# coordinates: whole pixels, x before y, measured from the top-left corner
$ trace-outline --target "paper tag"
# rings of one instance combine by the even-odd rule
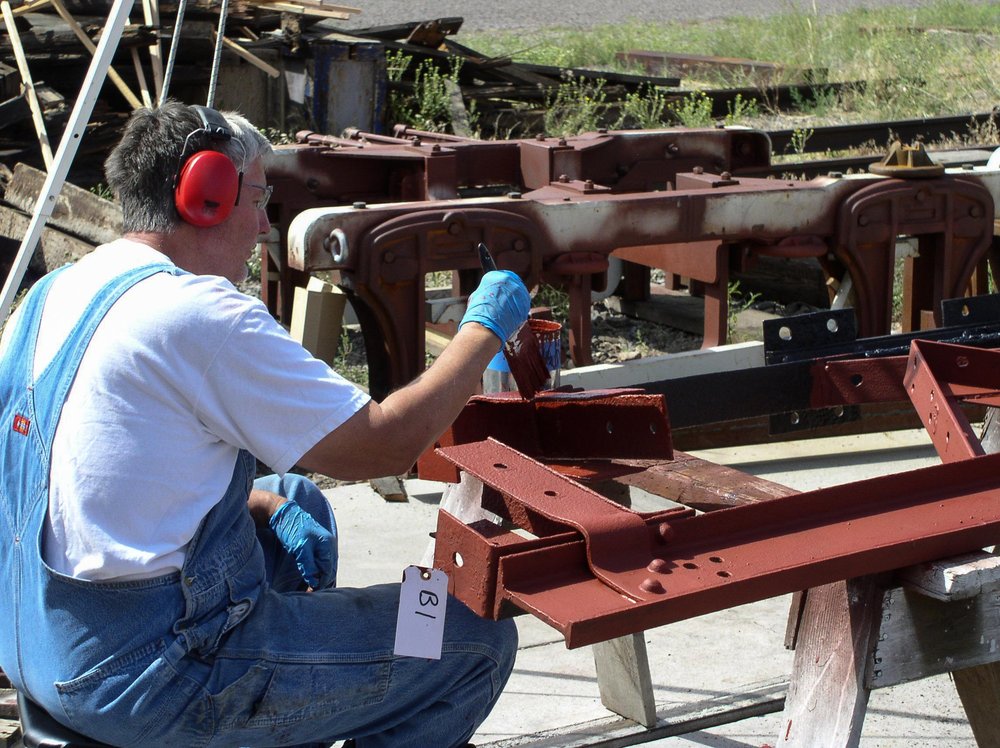
[[[416,566],[409,566],[404,570],[398,611],[394,651],[395,655],[418,657],[430,659],[440,659],[442,645],[447,598],[448,578],[445,572],[435,569],[426,569]]]

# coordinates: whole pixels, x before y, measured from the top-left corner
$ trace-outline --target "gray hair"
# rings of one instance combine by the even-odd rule
[[[228,124],[233,138],[227,141],[214,140],[202,131],[202,120],[194,108],[176,101],[169,100],[156,108],[142,108],[135,111],[126,126],[122,138],[105,161],[105,174],[108,185],[120,201],[123,213],[123,228],[126,233],[139,232],[165,233],[175,229],[182,221],[174,205],[175,179],[185,161],[200,150],[215,150],[227,155],[241,172],[252,162],[269,154],[272,148],[270,142],[247,119],[237,112],[220,112]]]

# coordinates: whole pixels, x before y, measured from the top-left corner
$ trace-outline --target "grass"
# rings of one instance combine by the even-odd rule
[[[782,64],[784,76],[774,82],[800,82],[806,74],[819,81],[865,83],[838,93],[828,90],[799,103],[802,133],[822,124],[988,111],[1000,98],[1000,4],[976,4],[954,0],[940,0],[919,8],[857,9],[836,15],[793,9],[768,18],[744,17],[695,23],[628,23],[585,30],[542,29],[526,37],[524,30],[468,36],[462,41],[486,55],[542,64],[633,72],[616,59],[616,53],[629,50],[649,50],[743,58]],[[546,130],[564,134],[594,127],[604,103],[602,85],[569,81],[548,100]],[[648,127],[663,123],[704,124],[712,119],[695,97],[668,106],[664,91],[650,89],[645,96],[624,104],[620,121],[605,124]],[[682,90],[754,85],[752,81],[729,72],[682,80]],[[768,107],[745,107],[730,113],[727,122],[769,128],[776,114]]]

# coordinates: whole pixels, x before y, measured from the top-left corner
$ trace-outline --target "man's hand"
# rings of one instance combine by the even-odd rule
[[[502,344],[524,324],[530,310],[530,299],[526,287],[516,273],[505,271],[490,271],[484,275],[478,288],[470,295],[466,312],[459,326],[460,328],[469,322],[478,322],[490,330],[499,337]]]
[[[270,516],[269,525],[284,548],[295,560],[300,573],[307,584],[313,589],[321,589],[326,587],[332,582],[333,572],[332,545],[333,535],[308,513],[293,501],[287,500]]]

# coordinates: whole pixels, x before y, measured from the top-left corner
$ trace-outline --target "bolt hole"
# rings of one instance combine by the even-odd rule
[[[851,384],[856,388],[861,386],[865,378],[860,374],[853,374],[850,379]]]
[[[963,304],[962,308],[961,309],[961,316],[966,317],[970,315],[971,314],[971,310],[969,308],[967,304]]]
[[[839,419],[843,417],[845,412],[843,406],[836,406],[833,410],[834,417]]]
[[[826,325],[827,328],[830,333],[835,333],[839,330],[839,326],[836,320],[831,318],[827,320]]]
[[[464,560],[462,556],[459,552],[453,552],[453,561],[456,567],[460,568],[460,567],[464,566]]]
[[[542,493],[547,496],[553,497],[557,495],[557,492],[552,490],[547,490]]]
[[[497,462],[499,463],[494,463],[493,467],[500,470],[507,469],[508,466],[506,464]]]
[[[956,363],[959,368],[965,368],[969,366],[969,361],[967,357],[963,355],[961,355],[956,358]]]
[[[717,576],[724,578],[728,578],[732,576],[730,572],[726,571],[719,571],[718,573],[717,571]]]
[[[695,569],[699,568],[697,564],[692,562],[687,562],[683,564],[683,567],[687,569]]]
[[[790,328],[786,326],[782,326],[779,330],[779,336],[782,340],[787,341],[792,340],[792,332]]]
[[[709,561],[713,563],[723,563],[723,558],[718,556],[713,556],[709,558]]]
[[[801,419],[799,413],[793,412],[790,416],[790,421],[792,425],[798,425]]]

